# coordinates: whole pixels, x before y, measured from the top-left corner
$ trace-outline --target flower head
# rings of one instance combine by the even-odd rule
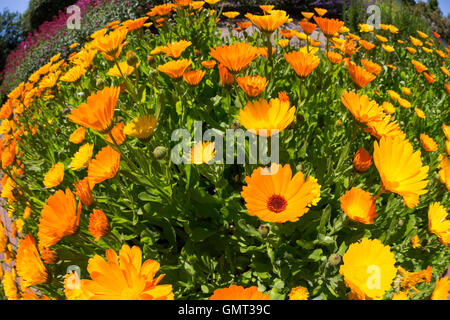
[[[208,163],[213,160],[214,160],[215,154],[215,143],[211,143],[210,141],[206,142],[202,142],[200,141],[194,145],[191,150],[188,159],[189,162],[195,164],[199,165],[204,163]]]
[[[311,53],[306,53],[302,51],[292,51],[283,55],[287,61],[295,71],[298,77],[303,78],[307,77],[315,68],[319,65],[320,59],[319,57]]]
[[[89,208],[92,208],[95,204],[95,202],[91,192],[92,189],[90,185],[88,177],[86,177],[81,180],[78,181],[75,185],[75,193],[76,195],[82,203],[84,205]]]
[[[137,138],[142,141],[148,141],[150,137],[151,137],[156,126],[157,120],[156,116],[150,115],[145,115],[136,118],[126,125],[123,130],[124,134]]]
[[[96,184],[112,178],[115,176],[119,168],[120,162],[120,153],[116,152],[111,146],[107,146],[103,148],[96,154],[95,159],[92,159],[88,167],[88,177],[91,188]]]
[[[192,86],[194,86],[198,85],[203,78],[205,74],[205,71],[203,70],[190,70],[192,71],[187,71],[183,74],[183,78],[185,82]]]
[[[164,56],[175,58],[173,59],[178,59],[184,51],[187,48],[192,45],[192,41],[181,40],[180,41],[172,42],[173,43],[168,43],[166,47],[162,47],[161,50],[166,55]]]
[[[373,198],[370,193],[358,188],[353,188],[348,191],[342,196],[340,198],[341,209],[343,210],[350,219],[366,224],[371,224],[377,216],[375,209],[375,202]]]
[[[305,287],[297,286],[299,287],[292,288],[292,289],[288,296],[289,296],[289,300],[308,300],[309,293]]]
[[[216,289],[213,294],[208,300],[270,300],[269,295],[260,292],[256,286],[254,286],[247,288],[240,286],[232,285],[228,288]]]
[[[425,134],[420,134],[420,140],[425,151],[431,152],[436,151],[438,150],[438,146],[434,139],[429,136]]]
[[[448,298],[450,291],[450,279],[447,275],[437,281],[433,292],[431,298],[431,300],[448,300]]]
[[[36,245],[36,241],[31,235],[27,235],[23,240],[21,240],[17,250],[16,262],[16,266],[17,272],[20,278],[21,286],[22,290],[31,286],[41,284],[46,282],[48,277],[47,271],[39,255]]]
[[[259,95],[264,91],[268,84],[267,78],[256,75],[258,76],[252,76],[246,75],[243,77],[239,77],[236,79],[239,85],[242,89],[246,93],[248,97],[253,98],[257,97]]]
[[[85,127],[79,127],[70,135],[69,140],[69,141],[75,144],[79,144],[83,142],[85,138],[85,135],[86,131]]]
[[[446,219],[448,215],[448,213],[444,206],[441,205],[440,202],[434,202],[429,206],[428,215],[428,230],[438,236],[440,242],[446,245],[450,244],[450,220]]]
[[[191,60],[187,59],[181,59],[177,60],[173,60],[166,63],[157,67],[157,70],[166,74],[173,80],[177,80],[181,79],[185,71],[191,66],[192,62]]]
[[[363,95],[361,96],[354,92],[350,91],[351,92],[345,91],[341,97],[341,101],[344,105],[352,114],[355,118],[355,120],[361,123],[367,123],[371,121],[378,121],[382,119],[384,115],[383,110],[375,101],[370,101],[367,95]]]
[[[110,61],[114,61],[114,59],[118,59],[121,52],[126,43],[125,41],[128,31],[128,27],[120,27],[113,31],[108,34],[101,36],[96,37],[94,41],[95,48],[101,52],[104,56],[104,57]]]
[[[71,162],[70,166],[72,170],[78,170],[83,168],[87,168],[92,157],[93,150],[94,146],[93,144],[86,143],[86,144],[80,147],[79,149],[72,158],[72,162]]]
[[[363,88],[368,84],[374,80],[375,80],[376,76],[373,74],[367,71],[363,68],[359,66],[353,65],[351,62],[348,69],[348,71],[354,83],[359,89]]]
[[[364,172],[368,170],[372,163],[372,157],[369,153],[369,152],[362,148],[359,148],[354,157],[353,161],[353,165],[356,171],[360,172]]]
[[[89,224],[88,229],[91,234],[95,239],[97,241],[108,233],[109,229],[109,225],[108,220],[103,210],[100,210],[94,209],[92,213],[90,213],[89,218]]]
[[[45,175],[43,183],[46,188],[50,188],[58,186],[63,180],[64,176],[64,164],[60,162],[54,164],[49,171]]]
[[[427,67],[418,61],[413,59],[412,58],[411,62],[414,66],[416,69],[417,73],[422,73],[423,71],[427,71],[428,69]]]
[[[270,34],[284,24],[292,21],[284,10],[271,10],[269,13],[261,16],[257,15],[254,15],[250,13],[246,14],[246,17],[252,21],[252,23],[256,25],[262,32]]]
[[[224,46],[219,46],[210,50],[210,55],[229,70],[230,72],[235,74],[239,73],[248,67],[251,62],[259,56],[258,48],[254,47],[247,43],[239,42]]]
[[[316,17],[315,15],[314,20],[321,30],[326,37],[329,38],[334,36],[344,24],[344,22],[336,19],[331,19],[320,17]]]
[[[241,195],[246,202],[246,206],[249,214],[258,216],[262,221],[283,223],[288,221],[295,222],[302,216],[309,211],[311,205],[316,205],[320,199],[320,186],[315,178],[311,176],[305,179],[303,172],[298,172],[292,179],[292,172],[289,164],[282,166],[278,164],[272,164],[270,171],[266,168],[258,168],[254,170],[251,176],[244,179],[248,186],[244,186]]]

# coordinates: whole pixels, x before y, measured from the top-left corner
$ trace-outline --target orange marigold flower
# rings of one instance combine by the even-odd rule
[[[250,27],[252,24],[252,23],[248,21],[244,21],[242,22],[236,22],[236,24],[237,24],[239,28],[235,28],[235,30],[239,31],[243,31]]]
[[[441,205],[440,202],[434,202],[429,206],[428,215],[428,230],[432,233],[438,236],[440,242],[446,245],[450,244],[450,220],[446,219],[448,215],[448,213],[444,206]]]
[[[377,77],[373,74],[367,71],[363,68],[362,67],[351,64],[350,63],[348,70],[349,73],[354,83],[359,89],[363,88],[372,81]]]
[[[118,58],[123,48],[126,44],[124,41],[126,38],[128,31],[127,27],[120,27],[113,31],[108,34],[101,36],[96,37],[94,41],[94,45],[96,49],[100,51],[104,57],[110,61],[115,61],[113,60]]]
[[[83,179],[78,181],[75,185],[75,193],[76,195],[82,203],[84,205],[90,209],[91,209],[95,206],[95,202],[91,192],[93,185],[91,188],[88,177],[83,178]]]
[[[64,176],[64,164],[60,162],[54,164],[51,168],[46,174],[43,181],[45,188],[50,188],[58,186],[63,180]]]
[[[107,261],[99,255],[96,255],[88,261],[87,271],[90,273],[92,280],[83,279],[81,282],[82,293],[91,300],[173,300],[172,285],[158,285],[165,275],[162,274],[155,278],[156,274],[160,268],[160,264],[157,261],[149,259],[142,263],[142,252],[140,248],[134,245],[131,249],[128,245],[123,245],[119,252],[119,256],[113,249],[106,250],[106,255]]]
[[[392,114],[395,113],[395,108],[392,103],[388,102],[383,102],[382,107],[384,112],[388,114]]]
[[[211,143],[210,141],[206,142],[199,141],[199,142],[194,145],[191,149],[187,159],[188,162],[191,163],[198,165],[202,164],[207,163],[207,164],[214,160],[215,154],[215,143]]]
[[[142,27],[148,19],[148,17],[143,17],[133,20],[127,20],[123,22],[122,21],[122,26],[123,26],[127,27],[128,31],[132,31],[138,29]]]
[[[303,32],[309,35],[311,35],[315,30],[317,26],[316,24],[308,22],[309,21],[300,21],[299,24],[301,27]]]
[[[438,146],[434,139],[425,134],[420,134],[420,140],[425,151],[431,152],[436,151],[438,150]]]
[[[27,235],[23,240],[21,240],[17,250],[16,261],[16,269],[18,274],[20,278],[20,283],[22,290],[31,286],[41,284],[46,282],[48,277],[47,271],[39,255],[39,253],[36,247],[36,241],[31,235]]]
[[[240,42],[229,45],[223,46],[219,46],[215,48],[211,48],[210,55],[215,59],[221,64],[225,66],[230,72],[235,74],[239,73],[248,67],[251,62],[259,56],[258,48],[254,47],[247,43]]]
[[[109,134],[106,135],[106,141],[110,142],[111,144],[117,143],[117,145],[121,145],[125,140],[126,139],[126,135],[124,133],[124,129],[125,125],[124,122],[117,122]],[[114,140],[114,142],[111,138],[111,134],[113,136]]]
[[[260,292],[256,286],[254,286],[247,288],[240,286],[232,285],[228,288],[216,289],[213,294],[208,300],[270,300],[269,295]]]
[[[258,76],[260,75],[254,76],[245,75],[244,77],[238,77],[236,80],[241,88],[246,93],[248,97],[253,98],[257,97],[259,95],[264,91],[268,84],[268,80],[264,77]]]
[[[287,61],[295,71],[298,77],[303,78],[307,77],[315,68],[319,65],[320,59],[319,57],[311,53],[307,53],[302,51],[292,51],[283,55]]]
[[[45,247],[39,244],[39,249],[43,262],[47,264],[55,264],[55,263],[57,260],[57,252],[48,247]]]
[[[433,292],[431,298],[431,300],[448,300],[448,297],[450,293],[450,279],[447,275],[437,281]]]
[[[220,83],[225,86],[229,86],[234,83],[234,79],[233,75],[229,72],[227,68],[221,64],[220,63],[218,67],[220,79]]]
[[[418,292],[418,291],[414,286],[419,283],[424,282],[428,283],[431,281],[432,273],[432,268],[433,267],[429,266],[424,270],[423,270],[416,272],[407,272],[402,266],[398,267],[398,271],[402,277],[400,283],[401,287],[406,288],[411,288],[415,291]]]
[[[362,148],[359,148],[354,157],[353,161],[353,165],[356,171],[360,172],[364,172],[368,170],[372,163],[372,157],[369,153],[369,152]]]
[[[112,147],[106,146],[99,151],[95,157],[90,163],[88,167],[88,177],[91,188],[96,184],[112,178],[115,176],[119,168],[120,162],[120,153],[116,152]]]
[[[414,36],[410,36],[410,39],[413,45],[416,46],[423,46],[423,42],[422,41],[418,39],[413,37]]]
[[[262,98],[254,102],[249,101],[244,108],[240,110],[238,117],[239,122],[248,130],[254,130],[257,135],[264,136],[271,136],[285,129],[295,118],[295,107],[291,107],[289,101],[281,101],[278,99],[271,99],[269,102]]]
[[[281,26],[286,23],[292,21],[284,10],[271,10],[269,13],[261,16],[248,13],[245,16],[263,32],[269,34],[273,32]]]
[[[69,137],[69,141],[75,144],[81,144],[84,140],[86,131],[84,127],[78,127]]]
[[[161,48],[161,51],[166,54],[164,55],[167,57],[171,57],[175,59],[178,59],[185,49],[192,45],[191,41],[182,40],[176,42],[168,43],[167,46]]]
[[[378,121],[371,121],[367,123],[368,127],[363,130],[369,133],[377,139],[379,140],[383,137],[395,137],[399,136],[405,138],[406,134],[402,131],[396,121],[391,121],[391,116],[387,116],[383,119]]]
[[[329,51],[327,54],[328,59],[334,64],[340,63],[342,61],[343,57],[341,54],[335,52]]]
[[[427,67],[418,61],[413,59],[412,58],[411,63],[415,66],[417,73],[422,73],[423,71],[427,71],[428,69]]]
[[[161,17],[169,15],[172,11],[176,11],[176,4],[172,3],[165,3],[167,4],[158,5],[152,8],[150,12],[149,12],[145,14],[151,17],[159,16]]]
[[[98,210],[94,209],[92,213],[90,213],[89,220],[89,224],[88,229],[91,234],[95,239],[95,241],[98,241],[99,239],[107,234],[109,230],[109,225],[108,220],[103,210]]]
[[[113,126],[113,120],[114,112],[120,92],[120,87],[115,87],[107,87],[88,97],[87,102],[82,104],[77,108],[72,110],[68,117],[71,121],[88,128],[94,129],[95,130],[102,134],[110,132]]]
[[[205,71],[203,70],[190,70],[192,71],[187,71],[183,74],[183,78],[185,82],[192,86],[194,86],[198,85],[203,78],[205,74]]]
[[[376,45],[372,43],[365,40],[359,40],[360,45],[364,47],[364,49],[368,50],[368,51],[376,47]]]
[[[173,80],[180,80],[182,77],[184,72],[191,66],[192,62],[191,60],[187,59],[182,59],[178,60],[173,60],[168,62],[163,65],[159,65],[157,69],[157,70],[166,74]]]
[[[426,72],[423,73],[423,74],[426,79],[426,81],[430,84],[435,82],[435,75],[431,73],[429,74]]]
[[[397,101],[403,108],[407,108],[407,109],[411,108],[411,103],[407,100],[400,97],[397,100]]]
[[[244,178],[247,186],[243,186],[241,195],[246,202],[246,207],[250,215],[255,215],[263,221],[283,223],[288,221],[293,222],[298,221],[299,218],[309,211],[311,205],[316,205],[320,199],[320,186],[315,178],[311,176],[305,179],[304,174],[299,171],[292,179],[292,172],[289,164],[283,166],[273,163],[269,172],[268,168],[258,168],[254,170],[251,176]]]
[[[366,123],[372,121],[377,121],[382,119],[384,115],[382,108],[374,100],[370,101],[367,95],[363,95],[361,96],[354,92],[350,91],[351,92],[345,91],[341,97],[341,101],[344,105],[352,114],[358,122],[362,123]]]
[[[413,54],[417,53],[417,50],[414,48],[410,47],[406,47],[406,49],[409,53]]]
[[[289,296],[289,300],[308,300],[309,293],[305,287],[297,286],[299,287],[292,288],[292,289],[288,296]]]
[[[447,125],[443,123],[442,126],[442,130],[447,140],[450,140],[450,125]]]
[[[217,63],[215,60],[206,60],[201,62],[202,66],[206,68],[206,69],[210,69],[214,68]]]
[[[301,12],[301,13],[305,19],[309,20],[310,19],[314,16],[314,12]]]
[[[222,12],[222,14],[226,17],[230,19],[233,19],[240,15],[240,13],[235,11],[229,11],[227,12]]]
[[[370,224],[374,222],[374,219],[378,216],[375,210],[375,203],[374,199],[369,192],[367,192],[359,188],[353,188],[340,197],[341,210],[342,209],[350,219],[366,224]]]
[[[379,65],[371,61],[365,59],[361,59],[361,63],[367,70],[368,71],[373,74],[378,75],[381,73],[382,69],[383,68]]]
[[[420,237],[419,239],[418,235],[415,235],[411,240],[411,244],[413,248],[417,248],[421,246],[420,241]]]
[[[331,19],[320,17],[316,17],[315,15],[314,19],[316,23],[319,27],[325,36],[325,37],[329,38],[335,35],[344,24],[344,22],[337,19]]]
[[[80,203],[77,210],[75,198],[72,192],[67,187],[66,191],[58,190],[56,193],[49,197],[41,212],[41,217],[38,229],[39,246],[49,247],[60,241],[63,237],[74,234],[78,230],[81,207]]]
[[[416,115],[420,118],[425,119],[426,117],[425,113],[420,109],[418,108],[413,109],[415,110]]]
[[[419,202],[419,196],[429,192],[425,189],[428,183],[427,177],[429,168],[428,166],[422,166],[421,154],[420,151],[413,152],[413,148],[409,141],[400,136],[391,138],[381,137],[379,144],[376,140],[374,143],[374,162],[381,177],[383,188],[388,191],[401,195],[407,207],[412,208],[416,207]]]

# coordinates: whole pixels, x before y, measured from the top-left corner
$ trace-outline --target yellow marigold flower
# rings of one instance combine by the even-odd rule
[[[411,240],[411,244],[413,248],[416,248],[421,247],[420,241],[420,237],[419,239],[418,235],[415,235]]]
[[[447,125],[443,123],[442,126],[442,130],[447,140],[450,140],[450,125]]]
[[[92,157],[93,150],[94,146],[93,144],[86,143],[86,144],[80,147],[79,149],[72,158],[72,162],[71,162],[70,166],[72,170],[78,170],[83,168],[87,168]]]
[[[222,12],[222,14],[226,17],[230,19],[233,19],[240,15],[240,13],[235,11],[229,11],[227,12]]]
[[[340,202],[341,208],[346,214],[350,219],[366,224],[371,224],[377,216],[374,199],[369,192],[367,192],[359,188],[354,188],[354,186],[351,190],[347,191],[344,195],[340,197]]]
[[[166,74],[173,80],[180,80],[182,77],[184,72],[191,66],[192,62],[191,60],[187,59],[182,59],[178,60],[174,60],[170,61],[163,65],[159,65],[157,69],[157,70]]]
[[[389,64],[388,63],[387,67],[393,70],[397,70],[397,67],[393,65]]]
[[[448,300],[448,297],[450,293],[450,278],[447,276],[440,279],[436,282],[435,288],[432,294],[431,299],[432,300]]]
[[[399,97],[397,101],[403,108],[407,108],[407,109],[411,108],[411,103],[407,100],[400,97]]]
[[[95,239],[95,241],[98,241],[99,239],[107,234],[109,230],[109,225],[108,220],[103,210],[98,210],[94,209],[92,213],[90,213],[89,218],[89,224],[88,229],[91,234]]]
[[[6,271],[3,277],[2,282],[4,293],[8,300],[16,300],[20,299],[20,294],[18,291],[17,285],[15,280],[16,276],[15,271],[13,268],[11,273],[8,271]]]
[[[155,276],[161,266],[157,261],[149,259],[142,263],[142,253],[140,248],[134,245],[131,249],[128,245],[123,245],[119,252],[119,256],[113,249],[106,250],[107,261],[99,255],[95,255],[93,258],[89,259],[87,269],[91,276],[92,280],[83,279],[80,284],[84,294],[92,300],[173,300],[172,285],[159,285],[159,282],[164,278],[164,273],[155,278]]]
[[[307,77],[315,68],[319,65],[320,59],[319,57],[311,53],[307,53],[300,51],[293,51],[285,54],[284,53],[284,57],[294,70],[298,77],[303,78]]]
[[[85,133],[86,131],[84,127],[78,127],[69,137],[69,141],[76,144],[79,144],[83,142],[85,138]]]
[[[97,184],[109,179],[113,178],[116,174],[119,168],[120,164],[120,153],[115,151],[112,147],[106,146],[99,151],[96,155],[95,158],[90,161],[88,168],[88,174],[89,184],[91,189]]]
[[[255,133],[261,136],[271,136],[285,129],[295,118],[295,107],[291,107],[289,101],[280,101],[278,98],[268,101],[262,98],[254,102],[249,101],[244,108],[240,110],[238,117],[239,122],[248,130],[255,130]]]
[[[411,41],[414,46],[423,46],[423,42],[422,41],[418,39],[413,37],[414,36],[411,36],[409,37]]]
[[[283,223],[288,221],[295,222],[302,216],[309,211],[311,205],[316,205],[320,199],[320,186],[315,178],[311,176],[305,179],[304,174],[299,171],[292,179],[292,172],[289,164],[283,166],[274,163],[270,168],[258,168],[254,170],[251,176],[245,178],[246,186],[244,186],[241,195],[246,202],[246,207],[250,215],[255,215],[263,221]]]
[[[20,278],[20,283],[22,290],[28,287],[44,283],[47,281],[48,275],[47,271],[39,255],[39,253],[36,247],[36,243],[34,239],[31,235],[27,235],[25,239],[21,240],[17,250],[16,262],[16,266],[17,272]]]
[[[425,134],[420,134],[420,140],[425,151],[431,152],[436,151],[438,150],[438,146],[434,139]]]
[[[49,247],[60,241],[63,237],[74,234],[78,229],[80,213],[81,213],[81,205],[79,205],[77,210],[75,198],[72,192],[67,188],[65,194],[63,190],[58,190],[56,193],[49,197],[41,212],[41,218],[39,224],[38,231],[39,245],[45,247]]]
[[[252,76],[246,75],[243,77],[239,77],[236,79],[239,85],[242,89],[247,95],[248,97],[253,98],[257,97],[259,95],[264,91],[268,84],[268,82],[266,78],[258,75],[256,76]]]
[[[326,14],[327,12],[327,10],[326,9],[318,8],[314,8],[314,9],[319,16],[322,16]]]
[[[65,275],[64,284],[64,292],[67,299],[68,300],[88,300],[90,295],[85,293],[82,288],[82,283],[80,278],[79,277],[77,272],[70,272]]]
[[[247,288],[240,286],[232,285],[228,288],[216,289],[213,294],[208,300],[270,300],[269,295],[260,292],[256,286],[254,286]]]
[[[384,115],[382,108],[374,101],[370,101],[367,95],[358,96],[358,93],[345,91],[341,97],[341,101],[344,105],[352,114],[355,118],[355,120],[361,123],[366,123],[372,121],[377,121],[382,119]]]
[[[309,293],[308,292],[306,288],[301,286],[297,286],[299,287],[292,288],[292,289],[288,296],[289,296],[289,300],[308,300]]]
[[[434,202],[429,206],[428,215],[428,230],[438,236],[440,242],[447,246],[450,242],[450,220],[446,219],[448,215],[447,210],[438,202]]]
[[[427,37],[429,36],[424,33],[418,30],[416,31],[419,35],[419,36],[425,39],[425,38],[429,38]]]
[[[367,51],[371,50],[376,47],[375,44],[372,43],[365,40],[359,40],[360,45],[364,47]]]
[[[219,2],[221,0],[205,0],[205,2],[212,6],[213,6]]]
[[[382,69],[383,68],[379,65],[373,62],[366,59],[361,59],[361,63],[367,70],[368,71],[373,74],[378,75],[381,73]]]
[[[254,24],[259,28],[261,32],[268,33],[270,34],[284,24],[293,21],[286,12],[282,10],[271,10],[269,13],[261,16],[248,13],[245,16]]]
[[[22,233],[23,228],[24,224],[24,221],[20,218],[18,218],[15,222],[15,223],[17,230],[18,233]]]
[[[413,54],[417,53],[417,50],[414,48],[410,47],[406,47],[406,49],[409,53]]]
[[[156,126],[157,122],[157,118],[152,115],[145,115],[136,118],[126,125],[123,130],[124,134],[137,138],[144,142],[149,140]]]
[[[422,166],[421,154],[420,151],[413,152],[413,148],[411,144],[401,136],[391,138],[387,137],[381,137],[379,144],[376,140],[374,143],[374,163],[377,168],[381,178],[384,190],[396,193],[402,196],[405,203],[409,208],[415,208],[419,202],[419,196],[428,192],[425,188],[428,183],[427,177],[429,166]]]
[[[64,164],[60,162],[51,167],[51,168],[46,174],[44,177],[43,183],[45,187],[46,188],[50,188],[58,186],[63,180],[64,176]]]
[[[115,87],[107,87],[88,97],[87,102],[82,104],[77,108],[72,110],[68,117],[71,121],[88,128],[94,129],[95,130],[102,134],[110,132],[113,126],[113,120],[114,112],[118,99],[120,91],[120,87]]]
[[[375,80],[376,76],[362,68],[362,67],[351,64],[350,63],[348,70],[349,73],[354,83],[359,89],[363,88],[368,84],[374,80]]]
[[[119,63],[119,66],[116,64],[111,68],[108,70],[107,75],[112,76],[120,77],[123,75],[124,77],[128,77],[129,76],[134,72],[135,68],[134,66],[130,66],[126,61]],[[140,62],[136,65],[139,66]]]
[[[199,84],[203,78],[205,74],[205,71],[203,70],[190,70],[192,71],[187,71],[183,74],[183,78],[185,82],[192,86],[195,86]]]
[[[411,89],[410,89],[406,87],[402,87],[402,90],[403,94],[408,95],[412,94],[411,93]]]
[[[377,239],[371,240],[365,238],[359,243],[352,243],[343,257],[343,265],[341,265],[339,272],[343,275],[346,286],[351,289],[350,299],[382,299],[386,291],[390,289],[393,280],[396,275],[397,271],[395,267],[395,259],[394,255],[390,250],[390,246],[384,246],[381,241]]]
[[[60,79],[61,81],[70,82],[75,82],[79,80],[86,72],[86,69],[82,66],[74,66],[74,67],[67,71]]]
[[[289,44],[289,39],[281,39],[279,40],[278,41],[278,45],[282,48],[286,48]]]
[[[118,58],[123,48],[126,44],[125,40],[128,32],[128,27],[120,27],[106,35],[102,35],[95,38],[94,42],[95,48],[99,50],[105,58],[111,61]]]
[[[386,42],[389,40],[385,37],[380,35],[375,35],[377,39],[381,42]]]
[[[344,24],[344,22],[336,19],[331,19],[320,17],[316,17],[315,15],[314,19],[316,23],[319,27],[325,36],[325,37],[330,38],[334,36]]]
[[[400,291],[396,293],[395,293],[392,298],[392,300],[409,300],[409,296],[408,298],[409,293],[408,291],[404,292],[406,291]]]
[[[374,30],[374,26],[373,25],[363,24],[359,24],[360,32],[366,32],[364,33],[372,32]]]
[[[210,55],[215,59],[221,64],[225,66],[230,72],[235,74],[239,73],[248,67],[251,62],[259,56],[258,48],[254,47],[247,43],[239,42],[230,45],[224,46],[219,46],[210,50]]]
[[[418,61],[413,59],[412,58],[411,63],[415,66],[417,73],[422,73],[423,71],[427,71],[428,69],[427,67]]]
[[[420,109],[418,108],[413,109],[415,110],[416,115],[420,118],[425,119],[426,117],[425,113]]]
[[[353,165],[356,171],[360,172],[364,172],[368,170],[372,163],[372,156],[365,149],[361,148],[359,148],[354,157],[353,161]]]
[[[428,54],[432,53],[434,51],[431,49],[426,47],[422,47],[423,50]]]
[[[57,71],[57,72],[49,74],[42,79],[39,84],[39,89],[41,90],[49,88],[49,89],[53,88],[57,84],[61,71]]]
[[[79,44],[76,42],[72,44],[68,47],[71,49],[72,49],[76,48]]]
[[[310,19],[314,16],[314,13],[312,12],[301,12],[301,13],[305,19],[309,20]]]
[[[391,46],[383,44],[381,44],[382,47],[386,52],[391,53],[395,51],[395,49]]]
[[[208,163],[213,160],[214,160],[215,154],[215,143],[207,142],[203,142],[202,144],[201,140],[192,147],[187,160],[191,163],[199,165],[204,163]]]
[[[176,42],[168,43],[167,46],[161,48],[161,51],[166,54],[164,55],[167,57],[171,57],[175,59],[178,59],[184,51],[187,48],[192,45],[192,41],[181,40]]]
[[[388,102],[383,102],[382,107],[385,113],[387,114],[391,114],[395,113],[395,108],[392,103]]]

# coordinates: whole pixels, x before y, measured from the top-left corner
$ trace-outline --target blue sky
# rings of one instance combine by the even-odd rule
[[[7,8],[11,11],[15,11],[24,12],[28,6],[29,0],[0,0],[1,1],[0,6],[0,11],[4,10],[3,9],[3,8]],[[450,12],[450,0],[439,0],[440,7],[446,17]]]

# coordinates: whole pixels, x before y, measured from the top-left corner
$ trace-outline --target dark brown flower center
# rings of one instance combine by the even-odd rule
[[[287,202],[285,198],[283,196],[279,195],[274,195],[270,197],[267,204],[269,210],[276,213],[279,213],[285,210],[287,206]]]

